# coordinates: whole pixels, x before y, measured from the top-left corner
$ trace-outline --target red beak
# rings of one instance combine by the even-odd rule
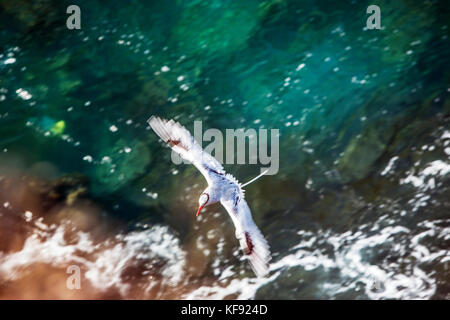
[[[196,216],[198,216],[200,212],[204,206],[202,206],[204,205],[200,206],[197,212]]]

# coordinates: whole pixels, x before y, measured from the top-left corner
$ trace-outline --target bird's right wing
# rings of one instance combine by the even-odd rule
[[[212,182],[212,178],[214,174],[223,174],[224,172],[223,166],[211,155],[204,151],[187,129],[177,122],[173,120],[167,120],[154,116],[152,116],[148,121],[150,126],[160,138],[184,159],[194,164],[197,168],[204,176],[209,184]]]
[[[224,206],[231,217],[236,228],[236,236],[239,241],[244,253],[247,257],[251,267],[255,274],[259,277],[263,277],[267,275],[269,271],[269,262],[271,258],[269,246],[261,232],[252,219],[250,208],[249,207],[244,198],[235,199],[232,197],[228,197],[221,199],[221,204]]]

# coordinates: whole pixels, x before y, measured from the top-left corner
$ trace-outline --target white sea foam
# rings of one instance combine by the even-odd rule
[[[111,287],[117,287],[124,296],[129,288],[129,284],[122,277],[122,273],[128,264],[134,260],[150,263],[154,260],[164,261],[164,265],[160,271],[162,276],[161,284],[175,287],[183,278],[184,274],[185,253],[180,248],[178,239],[172,235],[168,227],[156,225],[149,229],[119,235],[102,243],[95,243],[89,233],[78,231],[76,235],[78,239],[72,243],[67,243],[64,239],[65,233],[71,228],[67,222],[57,226],[47,226],[39,220],[33,220],[35,232],[27,238],[22,249],[16,252],[0,255],[0,277],[4,279],[13,280],[20,278],[27,267],[37,263],[45,263],[57,267],[61,267],[74,264],[79,266],[86,270],[85,277],[98,289],[105,290]],[[149,290],[154,284],[150,276],[147,284]]]
[[[440,160],[436,160],[428,164],[423,170],[416,174],[412,172],[408,174],[406,178],[400,180],[400,184],[405,184],[410,183],[417,188],[423,191],[430,189],[434,189],[436,186],[435,181],[435,177],[441,176],[442,177],[450,173],[450,164]]]
[[[373,233],[368,230],[371,226],[362,226],[358,231],[335,234],[329,231],[314,234],[310,232],[298,232],[302,239],[290,252],[271,265],[271,277],[264,279],[250,278],[234,279],[226,285],[219,284],[201,287],[185,295],[185,299],[221,299],[231,296],[241,299],[252,299],[261,287],[277,279],[284,272],[299,267],[307,271],[316,271],[324,274],[326,281],[317,286],[323,290],[320,294],[324,297],[332,298],[337,294],[354,290],[360,283],[364,284],[365,293],[369,299],[429,299],[436,291],[436,281],[420,267],[425,262],[443,263],[450,260],[450,253],[445,250],[431,250],[422,240],[427,237],[450,238],[450,227],[437,227],[438,221],[419,224],[425,230],[412,237],[409,228],[398,226],[386,226]],[[401,261],[388,262],[384,261],[374,263],[366,255],[377,254],[381,249],[402,256],[408,253],[416,259],[407,272],[401,271]],[[335,249],[331,252],[323,251],[317,248],[323,247],[324,243],[330,245]],[[338,277],[327,276],[335,273],[338,269]],[[231,269],[227,267],[226,271],[229,277]]]

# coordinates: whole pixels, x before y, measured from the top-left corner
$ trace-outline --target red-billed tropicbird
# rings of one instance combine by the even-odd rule
[[[252,218],[251,212],[244,198],[244,193],[243,186],[247,185],[255,180],[265,173],[265,172],[245,184],[240,184],[232,175],[225,172],[221,164],[211,155],[203,150],[187,129],[173,120],[167,120],[153,116],[147,121],[158,136],[183,158],[194,164],[207,180],[208,186],[201,194],[199,200],[199,207],[196,215],[206,206],[219,202],[223,205],[229,214],[235,226],[236,230],[235,234],[253,270],[257,276],[262,277],[268,274],[270,255],[269,246],[258,228]]]

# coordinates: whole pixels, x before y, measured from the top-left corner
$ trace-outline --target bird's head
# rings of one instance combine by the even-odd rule
[[[204,193],[201,194],[199,200],[199,208],[196,215],[197,217],[198,215],[204,206],[205,207],[208,203],[210,198],[209,194],[204,192]]]

